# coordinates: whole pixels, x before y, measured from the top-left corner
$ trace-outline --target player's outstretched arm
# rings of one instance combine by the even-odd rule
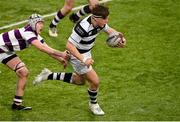
[[[50,47],[45,43],[41,43],[39,40],[35,40],[30,43],[37,48],[39,50],[45,53],[54,58],[60,62],[63,63],[64,66],[67,65],[67,61],[65,60],[69,57],[68,56],[66,52],[62,52],[54,49]]]

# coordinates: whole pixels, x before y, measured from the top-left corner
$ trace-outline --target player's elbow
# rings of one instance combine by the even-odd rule
[[[45,48],[43,47],[45,46],[42,46],[38,48],[41,52],[46,52]]]

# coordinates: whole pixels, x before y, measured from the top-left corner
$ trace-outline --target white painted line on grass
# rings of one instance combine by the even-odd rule
[[[18,22],[14,23],[4,26],[0,27],[0,30],[6,29],[11,27],[15,26],[29,22],[27,21],[29,20],[25,20]],[[45,18],[53,16],[55,16],[57,12],[53,12],[55,13],[52,13],[44,15],[42,16]],[[84,5],[80,5],[82,6],[75,7],[71,10],[73,11],[78,10],[82,8]],[[105,3],[113,0],[101,0],[103,1],[99,1],[99,3]]]

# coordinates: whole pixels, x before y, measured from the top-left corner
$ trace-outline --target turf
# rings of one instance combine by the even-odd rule
[[[33,110],[28,112],[12,111],[10,107],[16,86],[16,75],[1,63],[0,68],[0,120],[5,121],[12,121],[31,120],[44,121],[56,120],[63,121],[72,120],[99,121],[121,121],[125,120],[132,121],[138,120],[171,121],[175,121],[180,120],[180,53],[180,0],[114,0],[106,4],[110,9],[109,25],[124,33],[127,40],[127,45],[124,49],[110,48],[104,43],[107,37],[105,34],[100,34],[92,51],[95,62],[94,67],[101,79],[101,87],[100,85],[98,101],[107,115],[99,117],[92,115],[88,109],[88,104],[87,85],[83,86],[76,86],[67,84],[60,81],[47,81],[37,86],[32,86],[32,80],[45,66],[53,71],[64,71],[63,67],[54,60],[33,47],[21,52],[17,53],[27,66],[30,72],[25,94],[24,99],[24,103],[33,107]],[[6,1],[0,1],[0,26],[23,20],[31,14],[35,12],[43,14],[53,13],[64,3],[53,0],[34,0],[30,2],[27,0],[8,0]],[[44,31],[42,35],[50,46],[60,50],[64,50],[66,41],[70,34],[73,24],[69,21],[67,16],[58,26],[60,36],[55,39],[48,36],[48,25],[53,17],[46,19]],[[77,1],[76,6],[87,3],[83,0]],[[73,71],[70,65],[65,71],[69,72]],[[10,30],[11,28],[4,30],[0,30],[2,32]]]

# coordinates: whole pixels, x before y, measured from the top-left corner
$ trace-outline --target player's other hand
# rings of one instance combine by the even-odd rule
[[[64,69],[66,68],[68,64],[68,60],[67,60],[63,58],[62,57],[60,63],[63,65]]]
[[[126,40],[124,36],[121,32],[118,32],[118,33],[120,40],[118,43],[117,47],[121,48],[125,47],[126,43]]]
[[[93,65],[94,61],[92,58],[87,58],[84,62],[84,64],[88,66],[89,67],[91,65]]]
[[[126,43],[126,39],[124,37],[118,42],[117,47],[121,48],[125,47]]]
[[[64,60],[69,61],[70,57],[70,55],[69,51],[65,50],[66,51],[62,52],[62,58],[64,58]]]

